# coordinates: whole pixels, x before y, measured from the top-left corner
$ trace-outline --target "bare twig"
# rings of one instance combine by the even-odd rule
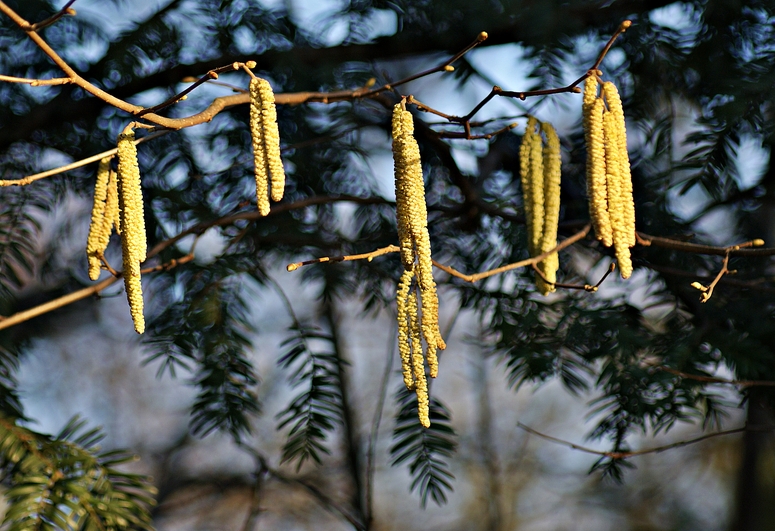
[[[659,371],[665,372],[687,379],[708,383],[712,383],[725,384],[737,386],[744,388],[751,387],[771,387],[775,386],[775,381],[753,380],[731,380],[717,377],[698,375],[684,372],[665,366],[654,366],[653,369]]]
[[[722,263],[722,267],[710,284],[706,286],[696,281],[690,285],[701,292],[700,301],[703,303],[707,302],[711,297],[715,287],[725,274],[735,274],[736,270],[729,270],[728,268],[730,253],[744,248],[761,246],[764,244],[763,240],[757,239],[741,244],[732,246],[727,248]]]
[[[665,445],[641,450],[622,452],[602,451],[589,448],[542,433],[532,428],[521,423],[517,423],[517,427],[527,432],[549,441],[580,451],[591,454],[605,457],[615,460],[627,459],[633,457],[654,453],[658,453],[700,442],[715,437],[745,432],[746,431],[753,431],[753,427],[745,426],[728,430],[706,434],[695,438]],[[758,431],[772,431],[774,427],[763,427],[763,429]]]
[[[21,78],[12,76],[0,75],[0,81],[15,83],[28,84],[32,86],[47,86],[69,84],[73,81],[69,78],[36,79],[32,78]]]
[[[724,256],[728,254],[732,256],[763,257],[771,256],[775,255],[775,248],[769,248],[753,249],[749,247],[758,247],[764,244],[763,240],[759,239],[733,246],[722,247],[691,243],[676,239],[654,236],[649,235],[641,232],[636,232],[637,243],[642,246],[652,246],[664,248],[696,254]]]
[[[44,314],[58,309],[78,301],[97,294],[113,284],[121,278],[121,272],[117,272],[116,276],[111,276],[96,284],[82,289],[37,306],[17,313],[5,318],[0,319],[0,330],[6,329]],[[150,273],[156,271],[169,269],[188,262],[193,259],[193,255],[187,255],[183,257],[164,264],[147,268],[141,270],[142,273]]]
[[[537,275],[547,284],[559,288],[583,290],[589,292],[596,292],[599,288],[599,287],[615,269],[616,264],[612,261],[608,269],[596,284],[592,285],[586,284],[582,285],[553,282],[550,282],[538,266],[538,263],[533,263],[532,267]]]
[[[323,263],[332,263],[365,259],[370,262],[376,257],[391,253],[398,252],[400,248],[394,245],[389,245],[389,246],[366,253],[355,255],[346,255],[330,257],[323,257],[306,261],[288,264],[286,268],[289,272],[294,271],[300,267],[308,265]]]
[[[69,171],[98,161],[106,157],[117,154],[117,147],[109,150],[63,166],[35,174],[18,179],[6,180],[0,180],[0,187],[11,186],[20,186],[27,185],[38,180]],[[170,129],[153,133],[133,141],[135,145],[151,140],[155,139],[171,132]]]
[[[471,283],[508,271],[531,265],[539,262],[555,252],[558,252],[570,246],[584,238],[589,232],[592,226],[588,224],[580,231],[565,240],[552,249],[546,252],[531,258],[503,266],[487,271],[469,275],[458,271],[452,267],[433,261],[433,265],[451,275]]]
[[[46,19],[40,22],[34,24],[30,27],[33,31],[37,31],[46,27],[54,23],[65,15],[76,16],[76,11],[70,7],[75,3],[76,0],[69,0],[57,13]]]

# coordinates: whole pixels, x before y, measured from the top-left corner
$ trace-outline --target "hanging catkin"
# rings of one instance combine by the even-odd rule
[[[438,298],[432,272],[431,246],[427,223],[427,210],[419,147],[413,136],[414,126],[412,115],[398,104],[393,109],[392,125],[393,149],[395,173],[397,229],[402,263],[405,270],[400,282],[397,297],[399,333],[399,347],[405,384],[417,393],[420,420],[423,426],[429,426],[427,383],[425,376],[425,366],[426,360],[431,377],[436,377],[438,372],[437,350],[446,348],[438,327]],[[421,335],[426,344],[426,353],[423,359]],[[418,289],[413,289],[413,278]]]
[[[604,82],[601,96],[597,95],[598,82],[595,74],[586,79],[582,106],[583,122],[587,147],[587,190],[590,214],[596,236],[607,247],[613,245],[622,278],[628,278],[633,272],[629,247],[635,246],[635,217],[631,174],[627,146],[624,114],[621,99],[613,82]]]
[[[603,120],[604,104],[602,99],[597,97],[597,91],[598,83],[596,77],[590,76],[585,83],[582,109],[585,138],[587,149],[586,179],[589,210],[596,238],[609,248],[613,242],[613,236],[611,224],[608,214],[605,153],[603,127]]]
[[[143,300],[140,265],[146,258],[147,247],[144,220],[144,214],[142,193],[137,153],[134,141],[135,133],[131,130],[118,136],[118,188],[122,242],[123,266],[123,275],[126,292],[135,329],[139,333],[143,333],[145,325],[143,313]]]
[[[250,102],[250,126],[252,143],[254,154],[254,169],[258,210],[262,216],[268,215],[270,208],[269,200],[271,195],[271,199],[276,202],[283,198],[285,183],[285,174],[280,152],[280,141],[274,95],[270,85],[266,80],[259,78],[253,78],[249,84]]]
[[[113,213],[109,213],[107,207],[107,200],[109,184],[111,156],[100,160],[96,177],[93,206],[87,245],[87,255],[89,266],[88,273],[91,280],[97,280],[100,274],[101,266],[101,258],[108,244],[111,226],[104,221],[110,216],[111,222]]]
[[[546,138],[546,144],[543,149],[543,164],[544,176],[543,180],[544,194],[544,221],[539,254],[549,251],[557,246],[557,236],[560,208],[561,160],[560,144],[558,136],[553,126],[547,122],[543,122],[540,127]],[[559,258],[557,253],[553,253],[538,264],[540,270],[549,282],[549,285],[542,279],[537,279],[537,286],[540,292],[545,295],[555,291],[556,274],[559,267]]]
[[[556,247],[560,205],[561,158],[559,139],[552,125],[544,122],[540,128],[546,138],[546,143],[544,147],[541,135],[535,130],[539,120],[531,116],[528,120],[527,128],[520,147],[520,177],[523,190],[523,197],[528,237],[528,251],[532,258]],[[535,280],[537,288],[543,295],[554,291],[554,284],[559,266],[559,256],[554,252],[536,265],[549,283],[539,277]]]

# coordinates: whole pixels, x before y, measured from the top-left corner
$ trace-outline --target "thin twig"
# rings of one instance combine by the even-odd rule
[[[708,383],[714,383],[738,386],[743,388],[752,387],[775,387],[775,381],[755,380],[733,380],[716,377],[699,375],[684,372],[665,366],[654,366],[653,369],[659,371],[665,372],[687,379]]]
[[[758,239],[738,245],[722,247],[691,243],[676,239],[663,237],[653,236],[640,232],[636,232],[637,243],[642,246],[652,246],[696,254],[709,255],[724,256],[728,254],[732,256],[765,257],[775,255],[775,248],[769,248],[753,249],[749,247],[759,247],[764,244],[763,240]]]
[[[33,31],[37,31],[46,27],[54,23],[65,15],[76,16],[76,11],[70,7],[75,3],[76,0],[69,0],[57,13],[46,19],[32,25],[31,28]]]
[[[111,276],[96,284],[58,298],[34,307],[14,314],[8,317],[0,319],[0,330],[6,329],[44,314],[58,309],[78,301],[97,294],[113,284],[121,278],[122,272],[117,272],[115,276]],[[190,261],[193,259],[193,255],[188,255],[161,265],[145,268],[140,271],[144,274],[162,270],[167,270]]]
[[[79,168],[106,157],[115,155],[117,152],[117,147],[109,150],[63,166],[28,176],[19,179],[5,180],[0,180],[0,187],[11,186],[20,186],[27,185],[38,180]],[[141,138],[134,140],[133,143],[137,145],[147,141],[155,139],[171,132],[171,130],[164,130],[153,133]]]
[[[752,427],[745,426],[728,430],[706,434],[695,438],[665,445],[641,450],[622,452],[602,451],[589,448],[542,433],[530,427],[518,422],[516,426],[527,432],[549,441],[580,451],[591,454],[605,457],[615,460],[619,460],[654,453],[658,453],[700,442],[715,437],[745,432],[746,431],[754,431]],[[765,427],[765,429],[755,431],[772,431],[774,427]]]
[[[570,284],[555,282],[551,282],[538,267],[538,263],[533,263],[532,267],[537,275],[548,285],[558,288],[583,290],[589,292],[598,292],[599,287],[616,268],[616,263],[611,262],[608,269],[596,284],[592,285],[586,284],[582,285],[576,284]]]
[[[433,261],[433,265],[449,274],[468,282],[473,282],[508,271],[531,265],[539,262],[552,254],[560,251],[570,246],[584,238],[589,232],[591,228],[590,223],[580,231],[565,240],[552,249],[534,257],[483,272],[469,275],[458,271],[450,266]]]
[[[728,266],[731,252],[739,250],[742,248],[757,247],[764,244],[763,240],[757,239],[745,243],[728,247],[722,261],[722,267],[709,285],[706,286],[696,281],[691,284],[692,287],[701,291],[700,301],[703,303],[707,302],[711,297],[716,286],[725,274],[735,274],[736,270],[729,270]]]
[[[286,268],[289,272],[294,271],[303,266],[322,263],[332,263],[366,259],[367,261],[371,261],[376,257],[400,251],[399,247],[395,245],[390,245],[370,252],[356,255],[345,255],[330,257],[323,257],[311,260],[288,264]]]
[[[28,84],[31,86],[47,86],[69,84],[73,81],[69,78],[36,79],[34,78],[23,78],[11,76],[0,75],[0,81],[15,83]]]

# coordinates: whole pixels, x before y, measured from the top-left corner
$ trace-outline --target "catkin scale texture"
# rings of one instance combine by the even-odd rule
[[[593,77],[588,77],[585,83],[584,98],[582,107],[583,121],[587,151],[586,178],[589,210],[596,238],[609,248],[613,243],[613,236],[607,201],[608,197],[606,173],[606,161],[603,126],[604,101],[597,97],[597,80]]]
[[[104,252],[108,244],[110,233],[110,225],[105,223],[105,219],[110,215],[112,220],[112,212],[108,212],[107,201],[109,182],[111,157],[105,157],[99,163],[95,184],[94,199],[89,232],[87,243],[88,273],[91,280],[97,280],[100,274],[101,262],[100,257]]]
[[[143,333],[145,325],[143,313],[143,302],[140,263],[146,259],[147,245],[145,231],[142,192],[136,148],[134,144],[134,132],[119,134],[117,147],[118,161],[118,184],[123,263],[123,275],[126,292],[135,329],[139,333]]]
[[[553,249],[557,244],[557,236],[560,208],[561,162],[561,154],[559,138],[553,126],[547,122],[541,123],[541,128],[546,138],[546,144],[543,149],[543,165],[544,175],[543,179],[544,197],[544,220],[541,237],[540,254]],[[559,266],[559,258],[556,252],[537,264],[543,274],[551,284],[547,284],[543,279],[537,279],[537,286],[540,292],[545,295],[555,291],[554,284]]]
[[[250,100],[250,127],[252,144],[254,156],[254,172],[256,187],[257,204],[260,215],[264,216],[268,215],[270,210],[269,197],[269,167],[265,140],[260,86],[260,79],[252,79],[249,86]]]

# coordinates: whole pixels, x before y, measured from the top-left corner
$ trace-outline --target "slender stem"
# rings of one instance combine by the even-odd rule
[[[542,433],[532,428],[521,423],[517,423],[517,427],[527,432],[549,441],[580,451],[591,454],[611,458],[609,459],[618,460],[654,453],[660,453],[668,450],[685,446],[703,441],[715,437],[745,432],[753,430],[753,427],[745,426],[728,430],[706,434],[695,438],[652,448],[634,451],[624,452],[620,452],[602,451],[589,448]],[[760,431],[772,431],[774,427],[763,427]]]

